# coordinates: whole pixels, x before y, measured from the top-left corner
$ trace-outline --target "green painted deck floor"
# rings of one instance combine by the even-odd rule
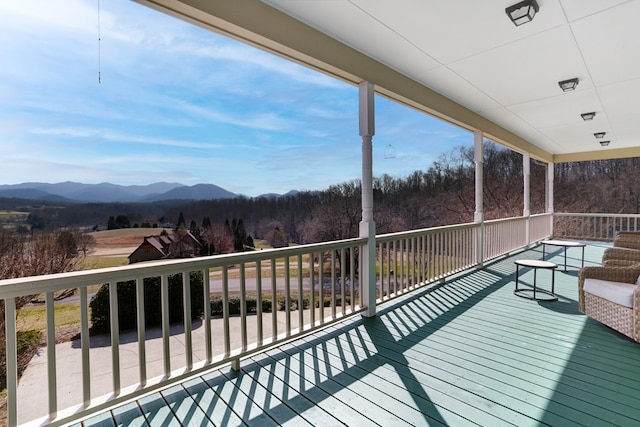
[[[448,279],[444,286],[412,293],[379,307],[379,315],[372,319],[354,318],[245,361],[239,374],[224,368],[90,419],[83,426],[110,425],[190,426],[219,425],[364,425],[502,426],[640,426],[640,345],[580,314],[577,307],[577,271],[580,249],[569,249],[569,272],[556,271],[557,302],[536,302],[514,296],[515,259],[540,259],[543,251],[540,246],[491,263],[480,269]],[[591,244],[586,248],[585,265],[598,265],[605,245]],[[548,248],[547,258],[563,265],[562,248]],[[538,270],[537,283],[543,287],[550,283],[550,271]],[[521,280],[530,284],[534,273],[521,267]]]

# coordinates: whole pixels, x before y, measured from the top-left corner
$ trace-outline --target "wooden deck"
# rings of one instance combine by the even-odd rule
[[[580,249],[569,249],[569,272],[556,271],[556,290],[559,302],[536,302],[514,296],[515,259],[542,257],[540,246],[447,280],[447,285],[420,291],[380,306],[378,316],[372,319],[354,318],[245,361],[240,373],[223,368],[84,421],[83,426],[145,425],[158,426],[253,425],[347,425],[356,426],[375,425],[492,426],[640,426],[640,345],[635,343],[577,312],[577,271]],[[599,264],[604,247],[596,244],[586,247],[585,265]],[[562,265],[563,249],[547,248],[547,257]],[[538,285],[550,283],[550,271],[538,271]],[[521,268],[521,280],[530,284],[534,273]]]

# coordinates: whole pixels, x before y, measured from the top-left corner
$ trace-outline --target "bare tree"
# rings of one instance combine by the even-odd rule
[[[60,230],[53,233],[33,234],[29,235],[13,234],[4,232],[0,233],[0,279],[8,279],[22,277],[44,275],[70,271],[75,269],[80,265],[90,248],[90,240],[84,240],[83,249],[78,252],[78,246],[71,246],[72,242],[83,241],[78,232],[67,230]],[[4,300],[0,300],[0,384],[4,386],[6,367],[6,363],[4,347],[5,343],[5,309]],[[16,298],[15,303],[17,312],[33,299],[36,295],[29,295]]]
[[[233,237],[227,233],[224,225],[220,224],[214,224],[204,230],[201,236],[207,249],[207,255],[229,253],[233,251]]]

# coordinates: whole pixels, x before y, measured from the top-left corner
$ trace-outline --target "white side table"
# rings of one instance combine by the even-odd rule
[[[586,244],[574,241],[554,240],[541,241],[543,248],[543,261],[545,257],[545,249],[547,245],[562,247],[564,247],[564,271],[567,272],[567,249],[571,247],[581,247],[582,251],[581,266],[584,267],[584,253]]]
[[[556,264],[551,262],[539,260],[522,259],[514,261],[517,267],[516,272],[516,280],[514,294],[520,297],[533,300],[548,301],[557,301],[558,297],[555,293],[555,269],[559,266]],[[537,288],[536,278],[537,269],[548,269],[552,271],[551,291]],[[533,288],[518,288],[519,280],[519,270],[520,266],[532,268],[534,272]],[[538,294],[543,294],[548,296],[551,298],[538,298]]]

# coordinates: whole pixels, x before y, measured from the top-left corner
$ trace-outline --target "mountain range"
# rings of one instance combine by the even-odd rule
[[[147,185],[135,185],[125,186],[108,183],[92,184],[86,184],[74,182],[48,183],[29,182],[11,185],[0,185],[0,197],[36,200],[65,203],[85,203],[89,202],[100,203],[125,202],[130,203],[146,203],[167,200],[196,200],[234,198],[240,196],[213,184],[198,184],[191,186],[175,183],[160,182]]]

